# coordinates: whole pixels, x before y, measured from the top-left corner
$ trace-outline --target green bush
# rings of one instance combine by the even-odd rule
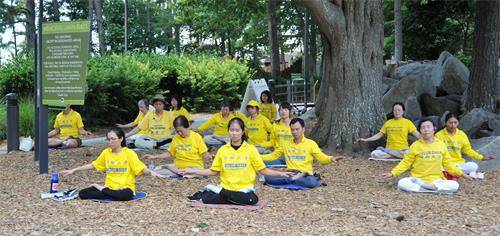
[[[218,108],[220,100],[240,101],[249,79],[256,74],[255,69],[249,69],[246,63],[230,59],[222,59],[212,56],[199,54],[195,55],[158,54],[139,53],[135,54],[98,56],[90,58],[88,62],[87,83],[88,89],[85,100],[85,105],[74,109],[79,110],[87,127],[106,125],[111,125],[117,122],[126,122],[132,120],[138,112],[136,101],[142,98],[149,98],[158,93],[168,96],[174,93],[181,93],[184,97],[184,104],[191,112],[200,111],[205,111]],[[0,67],[0,91],[2,96],[9,92],[17,92],[23,97],[33,94],[33,57],[29,55],[22,55],[12,59],[10,63]],[[172,84],[175,84],[175,91],[167,91],[172,89]]]

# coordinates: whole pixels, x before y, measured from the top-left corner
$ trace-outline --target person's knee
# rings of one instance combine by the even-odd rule
[[[405,191],[414,191],[412,192],[418,191],[420,190],[420,186],[412,181],[411,177],[405,177],[407,178],[403,178],[398,181],[398,189]]]
[[[72,138],[68,139],[63,142],[63,146],[66,148],[75,148],[79,146],[78,143],[79,142],[75,139]]]
[[[437,188],[438,191],[445,192],[454,192],[458,191],[459,187],[459,185],[457,181],[447,180],[437,180],[439,181],[435,181],[434,184]]]

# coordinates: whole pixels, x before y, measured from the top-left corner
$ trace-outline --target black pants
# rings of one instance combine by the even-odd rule
[[[134,195],[132,190],[128,188],[117,190],[112,190],[108,188],[105,188],[101,191],[100,191],[94,187],[91,187],[80,190],[79,195],[80,199],[108,199],[110,198],[115,201],[127,201],[132,199]]]
[[[257,195],[253,192],[246,193],[237,191],[233,191],[222,189],[219,194],[210,191],[206,191],[202,193],[202,198],[203,203],[210,204],[226,204],[247,205],[253,205],[257,204],[258,200]]]

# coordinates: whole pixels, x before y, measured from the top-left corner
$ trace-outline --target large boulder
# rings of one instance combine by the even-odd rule
[[[397,84],[399,83],[399,81],[388,77],[383,77],[382,81],[383,85],[383,92],[384,94]]]
[[[500,136],[492,136],[488,137],[479,139],[472,139],[471,144],[474,150],[481,154],[494,156],[495,158],[494,160],[482,161],[478,161],[480,171],[481,170],[500,170]]]
[[[481,136],[485,136],[485,134],[492,135],[500,135],[500,116],[480,108],[475,108],[465,115],[460,119],[459,128],[465,132],[469,136],[473,138],[478,131],[482,130],[480,137]]]
[[[299,117],[305,121],[310,120],[316,118],[315,107],[311,108],[313,109],[308,110],[303,114]]]
[[[407,119],[414,120],[418,119],[422,116],[422,112],[418,101],[416,97],[412,96],[406,100],[405,105],[406,110],[405,112],[405,116]]]
[[[460,110],[461,105],[459,101],[457,102],[454,97],[448,98],[447,96],[443,97],[435,97],[426,93],[421,96],[420,101],[421,106],[423,114],[427,116],[433,115],[440,116],[447,111],[454,112],[452,113],[458,114]]]
[[[444,51],[439,57],[432,73],[433,81],[441,81],[440,84],[441,88],[449,94],[457,94],[462,95],[465,91],[467,87],[469,80],[469,69],[458,59],[448,52]]]

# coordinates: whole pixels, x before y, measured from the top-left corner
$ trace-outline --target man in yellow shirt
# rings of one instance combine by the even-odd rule
[[[268,133],[270,133],[272,129],[272,126],[268,119],[261,114],[259,114],[259,103],[254,100],[250,100],[247,105],[247,110],[250,115],[247,120],[247,123],[248,143],[256,146],[260,154],[269,153],[272,151],[270,149],[261,147],[261,143],[262,144],[268,141]]]
[[[403,191],[418,192],[427,191],[447,193],[453,193],[457,191],[459,187],[457,181],[447,180],[444,176],[442,170],[443,166],[447,172],[457,176],[464,176],[464,178],[471,179],[471,177],[464,173],[453,164],[448,152],[446,145],[440,140],[435,138],[434,134],[435,130],[435,126],[431,119],[422,119],[418,127],[421,134],[422,138],[412,144],[408,153],[404,155],[403,160],[389,173],[385,173],[381,175],[382,178],[387,179],[401,174],[413,167],[409,176],[398,181],[398,189]]]
[[[436,134],[436,137],[445,143],[447,147],[451,157],[452,162],[459,168],[466,173],[469,174],[477,171],[478,165],[474,162],[466,162],[462,155],[462,151],[466,154],[473,159],[478,160],[490,160],[495,158],[492,156],[484,156],[478,153],[473,150],[468,138],[466,134],[461,130],[457,128],[459,124],[458,115],[449,112],[445,118],[446,127],[444,128]],[[449,179],[457,179],[457,177],[445,172],[445,176]]]
[[[76,111],[72,110],[69,104],[65,109],[65,110],[59,113],[56,117],[54,124],[54,129],[48,133],[48,147],[54,147],[73,148],[81,146],[82,142],[79,135],[92,135],[92,133],[84,129],[84,125],[80,114]]]
[[[371,154],[371,158],[375,160],[383,159],[387,159],[394,158],[401,159],[404,154],[408,152],[408,134],[411,134],[417,138],[417,139],[421,137],[415,126],[411,121],[403,117],[405,109],[404,105],[398,102],[393,105],[393,113],[394,117],[386,122],[381,129],[380,132],[368,138],[360,138],[356,141],[368,142],[366,141],[374,141],[379,139],[386,135],[387,138],[386,147],[377,147]]]
[[[166,103],[165,98],[161,95],[156,95],[151,101],[155,109],[155,112],[149,112],[143,119],[138,126],[131,131],[126,134],[126,137],[129,137],[141,131],[145,131],[147,133],[136,137],[134,145],[135,147],[145,149],[152,149],[156,148],[167,149],[169,144],[172,140],[173,125],[172,122],[173,121],[171,113],[164,110]]]
[[[204,169],[203,156],[207,159],[211,159],[211,155],[208,151],[207,147],[203,141],[203,138],[197,132],[192,132],[189,128],[189,121],[182,114],[174,119],[174,127],[177,133],[174,137],[169,147],[167,152],[157,155],[153,155],[147,154],[142,157],[147,160],[160,158],[162,159],[175,158],[174,163],[166,165],[164,169],[159,168],[156,173],[166,176],[175,176],[179,175],[179,169]]]
[[[279,159],[284,154],[288,172],[289,171],[295,172],[295,175],[291,177],[265,177],[266,183],[277,184],[289,184],[291,183],[311,188],[316,187],[321,185],[318,176],[314,174],[313,165],[314,159],[323,164],[328,164],[334,161],[342,160],[345,157],[339,156],[335,157],[324,154],[313,140],[304,137],[305,127],[305,122],[299,118],[295,118],[291,120],[290,124],[293,140],[288,142],[283,142],[281,146],[276,149],[273,153],[261,156],[264,161],[271,161]]]
[[[223,145],[229,141],[229,134],[227,128],[229,121],[235,116],[229,112],[233,109],[230,103],[224,100],[221,104],[220,112],[216,113],[211,118],[201,125],[194,131],[204,131],[209,128],[214,127],[213,135],[204,135],[203,141],[209,146],[218,146]]]

